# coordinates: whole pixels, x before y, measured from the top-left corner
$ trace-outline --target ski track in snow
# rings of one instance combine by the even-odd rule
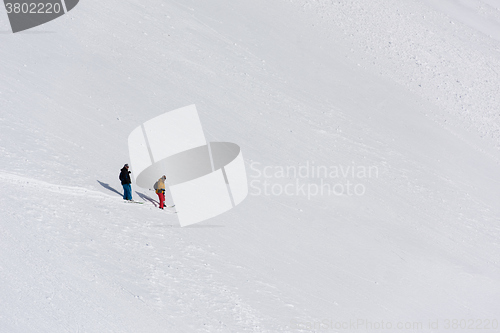
[[[174,331],[185,332],[231,332],[236,326],[240,332],[266,332],[281,331],[280,326],[265,314],[246,303],[232,286],[222,282],[229,279],[219,267],[213,266],[222,260],[203,245],[196,245],[183,239],[176,220],[151,205],[124,205],[121,198],[80,187],[57,185],[0,170],[0,193],[4,199],[0,205],[4,215],[10,215],[0,234],[2,247],[14,249],[15,258],[0,260],[0,277],[10,283],[9,294],[2,299],[11,305],[10,318],[26,318],[22,323],[5,318],[2,322],[12,328],[12,332],[48,332],[54,326],[70,331],[159,332],[168,327]],[[258,280],[254,282],[261,291],[276,288],[268,284],[263,288]],[[137,321],[144,325],[144,318],[149,318],[150,326],[137,326]],[[25,203],[20,207],[7,207],[12,202]],[[99,322],[89,322],[86,317],[98,318]],[[69,308],[60,306],[67,302],[72,304]],[[37,326],[30,326],[29,321],[35,322]],[[100,290],[106,290],[106,294],[100,294]],[[27,302],[32,304],[26,309]]]
[[[70,186],[51,184],[47,182],[37,179],[33,178],[29,178],[19,175],[0,170],[0,180],[7,183],[14,184],[20,187],[29,189],[34,187],[40,190],[49,191],[53,193],[75,196],[83,196],[95,198],[100,199],[110,199],[114,196],[104,194],[104,193],[92,190],[87,189],[82,187]]]

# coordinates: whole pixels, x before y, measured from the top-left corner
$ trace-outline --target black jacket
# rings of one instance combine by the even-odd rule
[[[130,174],[131,172],[127,170],[127,168],[123,167],[125,168],[122,168],[120,173],[119,178],[121,181],[121,183],[122,185],[127,184],[131,184],[131,179]]]

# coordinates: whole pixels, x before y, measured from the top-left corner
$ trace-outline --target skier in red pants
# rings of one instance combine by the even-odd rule
[[[156,185],[156,192],[159,198],[160,204],[159,208],[162,209],[165,207],[165,183],[166,177],[164,174],[157,182],[155,185]]]

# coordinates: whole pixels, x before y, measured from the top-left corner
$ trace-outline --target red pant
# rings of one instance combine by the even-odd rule
[[[157,194],[159,198],[160,204],[159,208],[163,209],[164,208],[165,196],[164,192],[162,191],[158,192],[157,193]]]

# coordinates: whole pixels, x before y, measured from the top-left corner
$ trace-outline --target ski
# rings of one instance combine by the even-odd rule
[[[177,211],[168,210],[166,209],[161,209],[160,207],[161,210],[169,214],[177,214]]]
[[[131,200],[124,200],[124,202],[129,203],[144,204],[144,202],[142,202]]]

